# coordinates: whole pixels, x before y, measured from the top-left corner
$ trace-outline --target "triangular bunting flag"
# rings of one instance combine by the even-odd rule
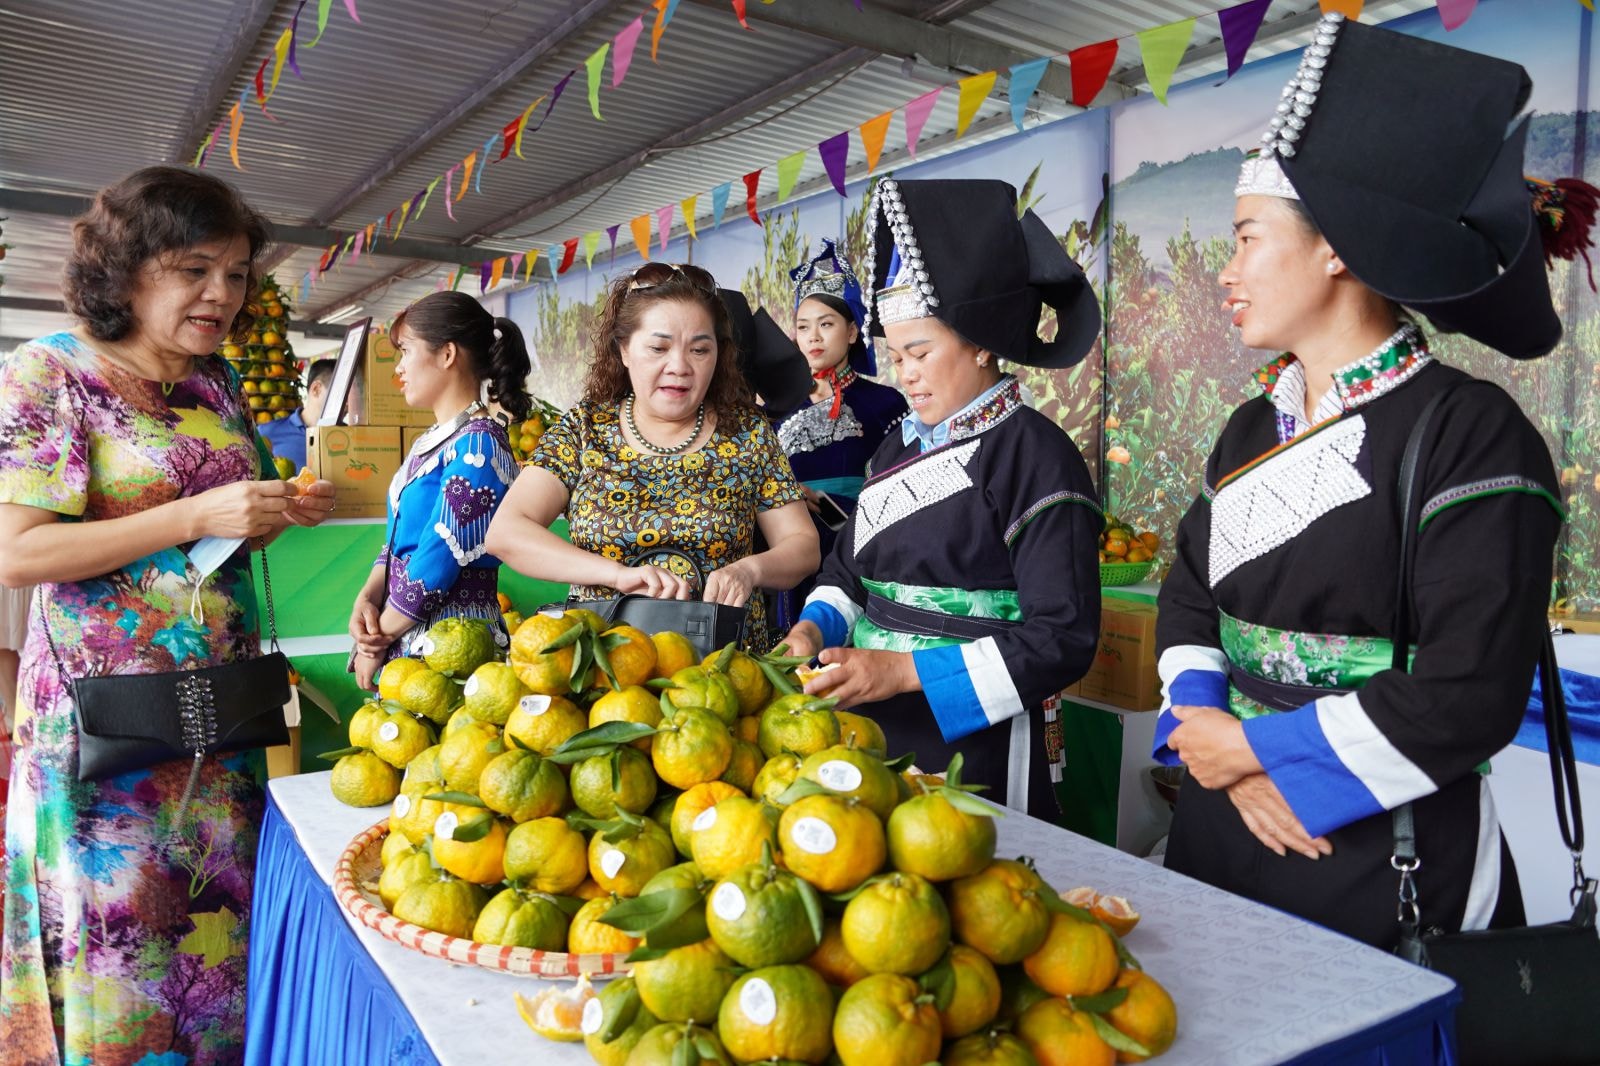
[[[864,147],[869,174],[875,169],[879,160],[893,112],[887,111],[860,124],[859,129]]]
[[[606,232],[609,239],[609,249],[610,261],[614,263],[617,237],[620,229],[620,224],[615,224],[606,228]]]
[[[584,234],[583,245],[587,269],[592,269],[592,264],[595,253],[600,243],[601,235],[598,230]]]
[[[523,118],[519,117],[506,125],[502,131],[503,145],[497,161],[505,160],[513,149],[520,132]]]
[[[1360,18],[1364,5],[1364,0],[1320,0],[1320,9],[1324,14],[1333,13],[1340,13],[1353,20]],[[1583,0],[1586,4],[1589,0]]]
[[[510,260],[508,272],[508,277],[514,279],[516,275],[520,270],[525,257],[523,253],[515,253],[510,256]]]
[[[1245,2],[1217,12],[1227,60],[1228,77],[1234,76],[1245,60],[1246,55],[1258,32],[1271,0],[1247,0]]]
[[[699,193],[688,197],[681,201],[682,212],[689,238],[697,241],[696,222],[696,216],[697,204]]]
[[[462,161],[463,172],[463,180],[460,190],[455,197],[455,202],[460,202],[466,194],[472,179],[473,170],[477,160],[477,152],[473,152]]]
[[[524,157],[522,148],[523,138],[527,128],[527,120],[533,111],[545,100],[546,96],[542,95],[527,106],[518,121],[515,145],[515,151],[519,159]]]
[[[453,195],[453,176],[460,167],[460,163],[448,169],[444,176],[446,184],[446,192],[444,200],[448,218],[455,220],[453,213],[453,202],[458,198]]]
[[[486,293],[489,287],[492,268],[492,263],[486,260],[479,264],[480,286],[480,295]]]
[[[465,270],[465,266],[458,266],[454,272],[449,277],[447,285],[447,290],[454,291],[464,275]]]
[[[507,257],[502,256],[493,260],[490,277],[489,288],[492,289],[499,285],[503,277],[505,268],[507,263]]]
[[[489,153],[494,141],[501,135],[497,133],[490,136],[480,150],[484,165],[478,167],[473,186],[474,192],[481,194],[481,184],[484,172],[487,168],[489,161]]]
[[[731,180],[715,187],[712,191],[713,229],[719,228],[729,199],[731,188]]]
[[[435,177],[426,188],[422,194],[421,199],[412,215],[412,221],[414,222],[421,217],[430,198],[432,193],[436,188],[440,180],[440,177]]]
[[[844,131],[824,140],[818,144],[818,151],[827,174],[836,192],[842,196],[846,195],[845,188],[846,167],[849,149],[849,131]]]
[[[613,38],[614,49],[612,53],[612,88],[621,86],[629,68],[636,43],[643,27],[643,16],[640,15]]]
[[[657,54],[660,40],[667,25],[671,20],[678,4],[678,0],[653,0],[653,6],[656,11],[656,16],[652,31],[651,56],[653,61],[657,61]]]
[[[1442,24],[1447,31],[1452,31],[1467,21],[1474,12],[1478,0],[1437,0],[1437,5]]]
[[[575,260],[579,239],[574,237],[563,242],[563,251],[558,274],[564,274],[569,270]]]
[[[1023,121],[1027,105],[1051,61],[1051,57],[1045,57],[1010,67],[1008,93],[1013,121],[1019,131],[1023,129]]]
[[[1145,30],[1137,34],[1147,78],[1154,96],[1165,105],[1172,77],[1181,62],[1192,35],[1195,20],[1190,18]]]
[[[959,93],[956,137],[963,135],[970,124],[978,109],[991,93],[997,79],[997,71],[989,71],[961,79],[959,83]]]
[[[944,87],[940,86],[912,100],[905,105],[906,142],[909,153],[914,160],[916,154],[916,145],[922,130]]]
[[[630,230],[633,241],[642,259],[648,261],[650,257],[650,220],[648,214],[641,214],[630,221]]]
[[[747,30],[751,29],[747,21],[746,6],[746,0],[731,0],[732,6],[739,22],[742,27]]]
[[[609,40],[589,56],[585,62],[588,85],[588,97],[593,115],[597,120],[604,121],[599,108],[599,93],[605,60],[611,48]]]
[[[660,252],[665,253],[668,246],[676,205],[670,203],[656,210],[657,223],[658,245]]]
[[[756,206],[758,189],[761,173],[761,168],[743,175],[743,180],[746,190],[746,206],[749,217],[758,225],[762,224]]]
[[[1118,41],[1113,39],[1081,47],[1068,53],[1073,91],[1073,104],[1081,108],[1087,108],[1105,85],[1118,52]]]
[[[536,248],[530,248],[526,254],[524,265],[524,282],[531,280],[531,276],[540,251]]]
[[[778,185],[776,202],[780,204],[787,200],[804,164],[807,150],[801,150],[780,158],[776,164]]]

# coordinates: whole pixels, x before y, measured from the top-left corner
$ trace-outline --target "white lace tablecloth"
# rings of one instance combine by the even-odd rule
[[[1033,855],[1041,874],[1060,890],[1082,885],[1128,897],[1144,916],[1126,942],[1148,971],[1168,988],[1177,1003],[1180,1021],[1177,1042],[1159,1061],[1163,1066],[1272,1064],[1353,1035],[1451,993],[1448,980],[1277,911],[1228,894],[1045,823],[1013,813],[999,822],[1001,856]],[[442,1064],[467,1066],[502,1059],[552,1065],[590,1062],[582,1044],[555,1044],[535,1036],[519,1018],[511,993],[537,991],[542,982],[421,956],[350,920],[350,926],[393,986]],[[353,810],[331,798],[327,772],[273,780],[270,791],[320,878],[331,885],[335,861],[352,838],[382,817],[383,809]]]

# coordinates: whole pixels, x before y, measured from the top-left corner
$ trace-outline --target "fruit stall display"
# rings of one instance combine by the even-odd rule
[[[279,289],[272,276],[262,279],[261,288],[246,308],[255,318],[241,344],[232,339],[222,347],[222,354],[240,375],[251,412],[258,425],[285,418],[302,406],[298,365],[287,337],[291,309],[287,295]]]
[[[552,404],[538,397],[533,397],[534,404],[529,416],[520,423],[512,423],[507,429],[515,457],[520,464],[527,464],[544,433],[561,418],[561,410]]]
[[[699,660],[682,634],[606,626],[588,611],[537,612],[516,625],[504,650],[486,623],[450,619],[429,630],[420,657],[392,660],[378,676],[379,693],[351,717],[349,747],[331,754],[333,795],[350,806],[388,807],[387,819],[364,834],[380,852],[362,892],[412,933],[393,937],[413,948],[422,929],[471,948],[471,961],[493,967],[501,945],[570,960],[616,959],[632,972],[597,989],[584,977],[515,999],[533,1031],[551,1040],[580,1041],[605,1066],[782,1061],[855,1065],[1115,1063],[1159,1055],[1173,1042],[1177,1023],[1174,1002],[1123,944],[1139,917],[1127,901],[1082,887],[1063,894],[1044,882],[1027,859],[997,859],[995,818],[1005,815],[962,783],[960,756],[938,777],[915,771],[910,752],[891,760],[878,724],[799,691],[798,660],[726,649]]]
[[[1098,558],[1102,585],[1120,585],[1129,584],[1145,579],[1154,567],[1156,554],[1161,542],[1157,534],[1147,530],[1141,532],[1108,512],[1105,516],[1102,530],[1099,536]]]

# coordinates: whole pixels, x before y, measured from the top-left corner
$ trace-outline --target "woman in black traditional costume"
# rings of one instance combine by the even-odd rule
[[[1219,277],[1245,346],[1286,352],[1255,373],[1262,394],[1236,409],[1208,458],[1203,489],[1179,526],[1176,561],[1161,590],[1158,642],[1166,705],[1156,731],[1156,758],[1188,765],[1167,850],[1167,867],[1313,920],[1379,947],[1398,940],[1392,809],[1413,803],[1425,924],[1450,931],[1520,924],[1523,908],[1484,772],[1486,760],[1514,738],[1531,688],[1563,509],[1546,443],[1509,395],[1436,361],[1409,309],[1517,359],[1536,358],[1555,346],[1562,330],[1550,298],[1538,219],[1521,171],[1528,121],[1516,122],[1532,86],[1519,65],[1329,16],[1320,23],[1259,155],[1246,160],[1237,190],[1235,255]],[[1397,488],[1402,450],[1424,407],[1449,388],[1427,434],[1414,574],[1410,672],[1390,668],[1402,521]],[[1566,254],[1581,248],[1589,186],[1539,187],[1544,206],[1566,197]]]
[[[986,784],[996,800],[1047,818],[1057,809],[1053,785],[1059,778],[1059,739],[1050,742],[1058,693],[1086,672],[1097,642],[1100,606],[1096,554],[1102,513],[1085,464],[1065,431],[1023,404],[1019,381],[1001,370],[1000,360],[1051,368],[1071,367],[1089,352],[1100,329],[1099,305],[1080,268],[1032,211],[1018,216],[1014,189],[1001,181],[880,181],[871,201],[867,331],[879,337],[912,411],[876,452],[857,504],[787,640],[791,650],[837,666],[808,682],[807,692],[832,696],[879,721],[894,752],[913,751],[924,768],[942,769],[957,751],[963,753],[967,781]],[[1045,304],[1060,314],[1055,340],[1041,341],[1036,328]]]

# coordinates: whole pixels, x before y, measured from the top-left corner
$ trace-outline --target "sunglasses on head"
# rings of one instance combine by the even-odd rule
[[[702,268],[691,264],[679,264],[653,261],[644,264],[631,275],[628,286],[630,293],[652,288],[668,282],[674,277],[680,277],[691,285],[713,295],[718,295],[718,287],[712,275]]]

